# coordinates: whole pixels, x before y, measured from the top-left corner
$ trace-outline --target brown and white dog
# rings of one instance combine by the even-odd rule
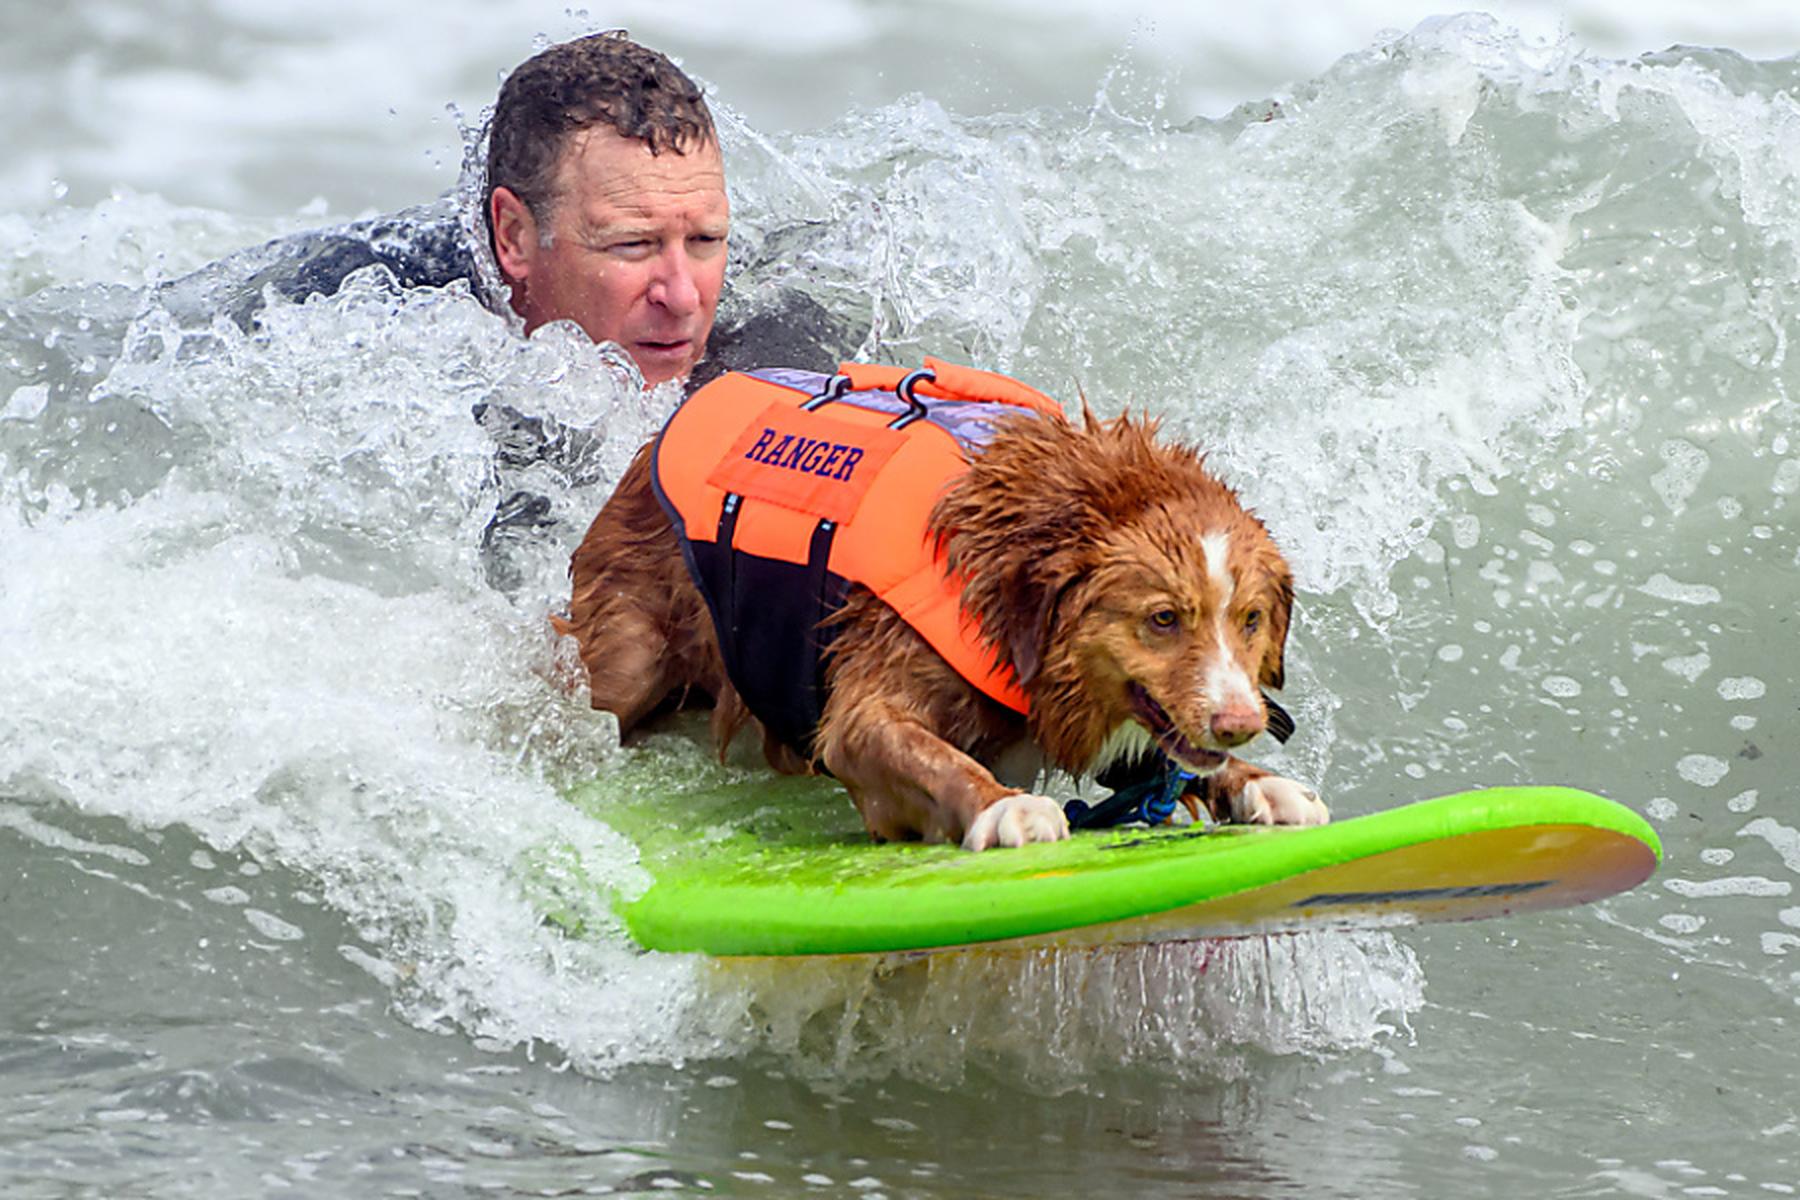
[[[826,667],[827,698],[811,764],[765,736],[765,752],[778,771],[804,771],[820,764],[845,785],[871,834],[882,840],[957,841],[971,850],[1066,838],[1070,830],[1059,802],[1024,790],[1045,764],[1080,776],[1155,748],[1199,776],[1184,801],[1229,821],[1308,825],[1327,822],[1328,810],[1311,789],[1230,756],[1268,727],[1263,687],[1280,689],[1293,592],[1290,570],[1263,526],[1190,448],[1161,441],[1153,422],[1122,417],[1105,423],[1084,412],[1083,421],[1011,418],[932,511],[932,527],[967,584],[962,601],[1013,669],[1031,704],[1026,717],[992,700],[968,682],[892,609],[865,589],[852,587]],[[573,556],[570,619],[557,627],[577,637],[595,708],[613,712],[627,733],[674,693],[702,690],[716,702],[711,726],[721,754],[750,716],[726,676],[707,606],[687,573],[672,526],[652,492],[648,446],[641,450]]]

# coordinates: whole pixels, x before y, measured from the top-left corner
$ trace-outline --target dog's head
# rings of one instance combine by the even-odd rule
[[[933,517],[955,566],[969,579],[963,600],[1014,667],[1031,698],[1033,734],[1060,767],[1086,773],[1153,746],[1199,775],[1223,766],[1225,753],[1262,733],[1270,724],[1262,687],[1280,688],[1293,591],[1291,572],[1263,526],[1190,448],[1159,442],[1153,422],[1123,418],[1103,423],[1084,413],[1083,425],[1041,420],[1013,420]]]

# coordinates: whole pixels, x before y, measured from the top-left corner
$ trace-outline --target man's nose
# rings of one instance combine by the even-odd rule
[[[655,304],[678,315],[686,316],[698,310],[700,301],[699,291],[694,277],[693,266],[685,246],[673,246],[658,257],[657,271],[647,297]]]

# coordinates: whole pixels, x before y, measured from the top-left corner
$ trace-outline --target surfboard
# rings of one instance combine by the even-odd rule
[[[1433,798],[1308,829],[1239,826],[1133,827],[1078,832],[1068,841],[972,854],[951,846],[871,843],[839,790],[780,781],[686,792],[667,807],[589,802],[592,810],[637,843],[649,885],[612,898],[612,911],[642,948],[726,957],[870,954],[966,948],[1020,949],[1238,937],[1324,928],[1393,927],[1498,917],[1582,904],[1629,889],[1649,877],[1661,859],[1661,844],[1652,828],[1630,808],[1589,792],[1556,786],[1499,787]]]

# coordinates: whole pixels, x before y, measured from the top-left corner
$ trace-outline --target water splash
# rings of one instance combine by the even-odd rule
[[[1250,1054],[1316,1054],[1366,1044],[1404,1028],[1405,1017],[1422,1003],[1423,978],[1412,952],[1386,934],[1319,934],[1086,950],[972,951],[873,959],[723,961],[705,979],[711,1003],[742,1014],[744,1041],[819,1079],[842,1080],[900,1075],[943,1087],[956,1086],[971,1072],[993,1074],[1051,1092],[1079,1087],[1117,1071],[1176,1081],[1238,1078]]]

